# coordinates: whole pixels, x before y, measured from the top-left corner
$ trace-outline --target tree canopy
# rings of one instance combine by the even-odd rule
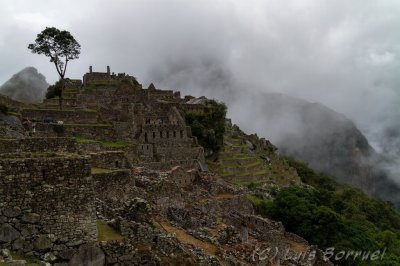
[[[65,75],[68,63],[71,60],[79,58],[80,50],[80,45],[70,33],[70,32],[63,30],[62,31],[54,27],[46,27],[42,32],[38,34],[35,43],[29,44],[28,47],[33,53],[42,54],[50,58],[50,62],[54,63],[57,71],[61,79],[63,79]]]
[[[50,62],[54,64],[59,75],[61,84],[60,89],[58,94],[59,98],[60,110],[62,107],[64,80],[65,75],[68,63],[71,60],[79,58],[80,50],[80,45],[70,33],[70,32],[63,30],[62,31],[54,27],[46,27],[42,32],[38,34],[35,43],[29,44],[28,47],[33,53],[39,54],[43,54],[50,58]]]

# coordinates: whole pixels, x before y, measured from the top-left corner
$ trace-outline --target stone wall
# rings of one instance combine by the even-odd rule
[[[149,169],[158,170],[169,170],[174,167],[176,166],[180,166],[184,168],[185,169],[198,169],[199,167],[198,160],[193,160],[195,159],[189,160],[172,160],[164,162],[142,162],[138,165],[145,167]]]
[[[6,96],[2,95],[0,95],[0,105],[4,105],[8,107],[11,111],[17,111],[27,106],[23,103],[22,102],[16,101]]]
[[[102,105],[109,105],[112,98],[116,90],[116,88],[109,88],[105,89],[90,89],[83,90],[81,94],[77,95],[77,105],[81,107],[92,108],[96,108]]]
[[[97,112],[88,111],[82,110],[59,110],[53,109],[55,110],[47,109],[24,109],[21,113],[22,117],[34,121],[54,120],[58,121],[62,121],[65,123],[75,123],[77,120],[80,123],[93,123],[97,122],[97,118],[98,116]]]
[[[96,167],[105,168],[130,168],[130,165],[123,151],[103,151],[105,152],[90,153],[91,158],[92,166]]]
[[[92,242],[97,240],[96,216],[94,202],[94,183],[90,173],[90,165],[89,158],[75,155],[64,156],[50,155],[37,155],[31,158],[26,158],[27,154],[21,154],[12,158],[0,157],[0,247],[13,249],[25,253],[33,251],[37,256],[51,250],[56,250],[58,255],[62,257],[64,252],[86,242]]]
[[[150,90],[146,90],[150,99],[159,99],[178,102],[180,101],[180,92],[175,92],[171,90],[154,90],[148,89]]]
[[[181,109],[187,112],[204,113],[206,112],[208,108],[205,105],[201,104],[182,104],[181,107]]]
[[[195,180],[199,173],[195,170],[186,170],[180,166],[174,166],[169,172],[171,179],[180,187],[185,187],[193,185],[193,181]]]
[[[102,200],[106,200],[110,198],[117,199],[122,202],[129,200],[131,196],[129,190],[135,188],[135,179],[131,177],[131,170],[126,169],[118,170],[106,173],[99,173],[93,174],[93,178],[95,182],[95,188],[96,198]],[[108,213],[105,209],[100,212],[107,216],[114,217],[114,213]]]
[[[139,144],[137,148],[137,152],[141,161],[153,161],[154,157],[154,145],[152,144]]]
[[[116,137],[115,131],[112,125],[102,124],[95,124],[91,125],[89,124],[67,124],[61,125],[50,123],[37,123],[36,128],[36,135],[43,136],[73,137],[80,137],[90,139],[114,140]]]
[[[45,99],[43,102],[44,105],[48,107],[53,107],[55,108],[59,107],[59,99],[57,98],[53,98],[49,99]],[[69,107],[73,107],[77,106],[77,100],[72,98],[73,99],[65,98],[64,98],[62,103],[64,109],[67,105]]]
[[[33,137],[35,138],[15,139],[0,139],[0,153],[9,153],[32,152],[67,152],[72,153],[76,151],[76,141],[72,138],[39,138]]]
[[[161,161],[176,160],[187,160],[194,159],[202,161],[204,161],[204,151],[202,147],[180,147],[178,145],[174,146],[160,146],[156,147],[156,154],[160,157]]]
[[[137,83],[136,79],[132,76],[130,76],[124,73],[119,73],[117,74],[111,73],[109,71],[105,72],[91,72],[84,74],[83,79],[83,84],[84,86],[89,85],[93,82],[109,82],[116,81],[129,80],[132,84]]]
[[[142,128],[142,133],[140,137],[139,136],[139,141],[145,143],[175,143],[180,142],[193,143],[192,139],[188,137],[188,129],[186,126],[176,125],[144,125]]]

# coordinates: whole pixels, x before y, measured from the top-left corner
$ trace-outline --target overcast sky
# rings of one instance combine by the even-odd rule
[[[234,87],[249,91],[254,90],[282,92],[314,102],[318,101],[353,119],[369,135],[382,129],[382,121],[399,121],[400,109],[400,1],[340,0],[297,0],[276,1],[210,0],[145,0],[141,1],[125,0],[102,1],[0,0],[0,85],[25,66],[35,66],[52,84],[57,78],[56,71],[46,57],[29,53],[27,46],[45,26],[53,26],[70,31],[82,47],[81,58],[70,63],[67,75],[73,78],[80,78],[92,64],[94,71],[105,71],[108,64],[112,71],[133,74],[145,85],[154,80],[157,87],[171,86],[184,92],[199,95],[203,94],[229,96],[224,88]]]

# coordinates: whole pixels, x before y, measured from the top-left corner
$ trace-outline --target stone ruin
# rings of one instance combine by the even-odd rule
[[[132,75],[110,73],[109,66],[106,73],[93,72],[91,67],[81,80],[67,80],[64,92],[64,106],[59,110],[58,99],[47,99],[38,106],[27,105],[0,97],[19,117],[24,128],[18,130],[18,134],[3,134],[0,138],[0,260],[11,260],[10,250],[40,259],[43,265],[161,265],[179,262],[183,265],[220,265],[219,259],[235,264],[251,265],[251,248],[254,243],[274,242],[284,246],[291,242],[299,243],[309,252],[316,250],[304,240],[284,232],[282,225],[253,215],[252,206],[241,193],[211,174],[203,171],[205,165],[204,152],[185,122],[183,111],[205,112],[207,108],[203,99],[196,100],[191,97],[181,98],[179,92],[158,89],[152,84],[145,90]],[[120,233],[123,240],[99,241],[98,220],[104,221]],[[198,240],[188,244],[175,235],[177,231],[199,240],[206,249],[209,244],[214,249],[219,249],[218,253],[205,251],[196,246]],[[221,219],[225,222],[223,227],[217,221]],[[318,260],[319,265],[331,265]]]
[[[90,71],[83,76],[83,84],[76,80],[70,80],[64,93],[64,109],[58,110],[58,99],[46,99],[40,108],[25,108],[21,109],[22,119],[35,123],[35,136],[46,137],[74,137],[95,140],[122,141],[127,143],[126,147],[120,147],[126,150],[131,163],[141,166],[150,166],[154,169],[168,169],[176,165],[183,165],[187,168],[193,168],[199,163],[204,163],[203,149],[197,143],[196,138],[192,136],[190,128],[186,125],[182,112],[189,104],[185,104],[184,99],[180,98],[180,93],[169,90],[156,90],[153,84],[150,89],[143,89],[133,76],[122,74],[111,74],[108,66],[106,73]]]

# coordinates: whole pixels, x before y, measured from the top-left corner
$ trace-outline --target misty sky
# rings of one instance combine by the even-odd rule
[[[130,1],[124,0],[100,1],[2,0],[0,6],[0,85],[25,66],[35,66],[52,84],[57,78],[56,71],[46,57],[29,53],[27,46],[45,26],[53,26],[70,31],[82,46],[81,58],[70,63],[67,75],[73,78],[81,78],[91,64],[95,71],[105,71],[108,64],[114,72],[126,72],[135,76],[145,85],[154,80],[156,87],[178,89],[187,94],[217,96],[224,100],[232,97],[231,90],[282,92],[314,102],[318,101],[354,120],[374,143],[374,131],[380,136],[384,126],[399,124],[400,106],[400,1],[338,0],[291,1],[195,0],[156,0]]]

